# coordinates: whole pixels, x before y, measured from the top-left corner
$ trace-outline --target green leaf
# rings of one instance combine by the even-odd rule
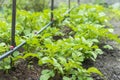
[[[63,79],[64,80],[73,80],[68,77],[64,76]]]
[[[43,75],[41,75],[39,80],[49,80],[50,77],[54,77],[55,74],[54,73],[52,70],[43,70],[41,74]]]
[[[0,64],[0,69],[5,70],[7,70],[11,68],[10,62],[11,64],[11,59],[10,58],[6,58],[1,61],[0,62],[1,66]]]
[[[38,64],[41,65],[48,63],[53,64],[53,60],[50,59],[52,58],[47,57],[43,57],[43,58],[39,60]]]
[[[65,58],[64,57],[60,57],[58,58],[61,64],[65,64],[67,62]]]
[[[103,75],[98,69],[94,67],[89,67],[91,68],[88,68],[87,72],[90,73],[95,73],[101,75],[99,76],[103,76]]]
[[[85,80],[93,80],[93,78],[89,77]]]
[[[13,54],[14,57],[16,57],[20,54],[19,51],[15,51]]]
[[[114,31],[114,29],[108,29],[109,32],[113,33]]]
[[[91,51],[92,56],[93,54],[94,59],[96,59],[98,54],[96,54],[96,53]]]
[[[39,57],[38,54],[32,53],[26,53],[23,57],[23,59],[25,59],[29,57]]]
[[[5,68],[6,69],[10,69],[12,67],[10,65],[6,65]]]
[[[103,12],[100,12],[99,15],[99,17],[102,17],[107,15]]]
[[[100,49],[96,49],[95,52],[97,54],[103,54],[103,51]]]
[[[54,57],[53,59],[53,64],[63,75],[63,68],[62,67]]]
[[[0,43],[0,46],[5,46],[7,44],[3,43]]]
[[[97,39],[92,39],[92,42],[98,43],[100,41]]]
[[[111,50],[113,50],[113,47],[109,45],[105,45],[104,47],[103,45],[103,48]]]

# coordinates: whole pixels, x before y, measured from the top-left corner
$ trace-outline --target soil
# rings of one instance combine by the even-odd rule
[[[104,50],[104,54],[102,55],[100,55],[98,56],[96,61],[95,62],[88,60],[85,61],[84,64],[90,67],[91,66],[93,66],[99,69],[104,75],[104,77],[101,77],[95,74],[94,74],[91,76],[95,79],[93,80],[120,80],[120,45],[118,45],[114,42],[112,41],[108,41],[108,44],[112,45],[115,48],[112,50]],[[33,63],[28,62],[29,60],[28,61],[20,60],[19,64],[12,68],[12,70],[10,70],[7,72],[0,71],[0,80],[39,80],[39,77],[42,69],[45,69],[45,66],[40,67],[40,66],[37,65],[37,60],[35,59],[33,59]],[[119,34],[120,30],[120,26],[119,28],[120,22],[112,22],[115,27],[114,26],[115,32],[113,33],[118,34]],[[60,77],[56,77],[58,78],[54,78],[54,80],[61,80]]]
[[[98,76],[94,76],[95,78],[95,80],[120,80],[120,45],[119,45],[112,41],[108,41],[107,43],[115,48],[113,49],[115,50],[104,50],[104,54],[99,56],[98,56],[97,60],[92,64],[99,69],[104,75],[104,78],[99,78]],[[119,24],[120,26],[120,21],[116,22],[117,21],[113,20],[110,22],[113,24],[114,28],[114,33],[120,35],[119,32],[120,32],[120,28]]]
[[[0,76],[0,80],[39,80],[39,76],[41,72],[41,68],[42,69],[45,67],[41,67],[37,65],[37,61],[35,58],[32,60],[30,60],[34,62],[32,63],[28,62],[29,60],[28,61],[24,60],[20,59],[22,60],[19,60],[19,62],[17,62],[16,66],[15,66],[10,70],[7,72],[0,71],[0,75],[3,75],[1,76]]]

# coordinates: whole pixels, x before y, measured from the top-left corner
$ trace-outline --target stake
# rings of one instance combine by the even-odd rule
[[[53,21],[54,13],[53,15],[54,5],[54,0],[51,0],[51,21]]]
[[[9,51],[5,53],[2,55],[0,55],[0,61],[9,56],[10,55],[14,54],[12,53],[14,52],[26,44],[26,41],[23,42]],[[41,33],[42,32],[52,24],[53,24],[54,21],[50,22],[41,29],[39,29],[41,30],[37,32],[37,35]]]
[[[11,46],[15,46],[14,47],[16,46],[15,39],[15,31],[16,19],[16,0],[13,0],[12,3],[12,21],[11,34]]]
[[[80,0],[78,0],[78,5],[80,5]]]
[[[68,0],[68,9],[72,8],[71,7],[71,3],[70,5],[71,1],[72,0]],[[70,13],[71,12],[67,13],[70,14]]]
[[[45,2],[47,1],[43,0],[43,10],[45,7]]]

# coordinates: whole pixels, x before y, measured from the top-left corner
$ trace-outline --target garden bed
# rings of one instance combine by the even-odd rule
[[[117,67],[119,62],[119,54],[116,53],[120,51],[115,48],[111,49],[113,45],[112,41],[120,42],[120,40],[117,35],[116,35],[112,33],[113,29],[110,27],[106,28],[106,23],[107,25],[108,18],[106,15],[106,10],[110,11],[102,6],[96,5],[84,5],[84,4],[75,9],[69,14],[63,17],[63,15],[57,13],[61,13],[65,12],[66,8],[63,7],[63,12],[61,12],[61,8],[59,8],[54,11],[56,17],[53,25],[47,29],[39,35],[36,35],[37,31],[42,28],[42,26],[49,22],[49,18],[48,14],[50,14],[50,10],[46,10],[42,12],[38,13],[34,12],[33,13],[25,11],[19,11],[18,9],[17,20],[18,24],[15,26],[17,26],[16,35],[16,41],[18,45],[22,42],[20,41],[26,40],[26,45],[23,46],[20,50],[15,52],[10,56],[2,61],[0,61],[1,64],[0,69],[1,69],[0,74],[0,79],[5,80],[94,80],[90,77],[92,76],[95,80],[109,80],[115,77],[117,77],[114,79],[119,79],[119,73],[116,72],[119,67]],[[1,29],[1,37],[4,39],[0,39],[1,43],[1,48],[4,48],[2,49],[0,54],[2,55],[5,51],[9,49],[8,38],[10,38],[10,36],[8,36],[8,32],[4,33],[4,32],[9,30],[11,26],[8,26],[9,22],[9,17],[7,22],[6,23],[1,21],[2,26]],[[103,39],[103,42],[106,44],[101,44]],[[99,74],[99,76],[95,74],[91,73],[95,73]],[[3,37],[7,35],[6,39]],[[114,77],[112,76],[110,75],[114,75]],[[66,19],[63,18],[66,17]],[[38,23],[41,22],[41,24]],[[77,14],[79,15],[74,15]],[[47,17],[48,19],[45,18]],[[109,40],[110,42],[107,41]]]
[[[120,80],[120,51],[119,47],[120,47],[119,45],[115,45],[117,44],[113,41],[108,41],[107,43],[113,46],[115,48],[112,50],[104,50],[103,49],[104,53],[103,55],[99,55],[96,60],[95,62],[94,62],[90,60],[86,60],[84,63],[84,67],[86,68],[91,67],[93,66],[98,68],[104,75],[104,77],[100,77],[99,75],[95,74],[94,74],[91,76],[95,79],[93,80]],[[20,60],[19,62],[15,67],[8,71],[8,73],[1,71],[0,72],[0,80],[39,80],[40,72],[41,74],[42,69],[43,69],[47,68],[45,66],[41,67],[37,64],[37,60],[35,57],[32,61],[34,62],[30,64],[33,65],[28,68],[28,62],[23,60]],[[112,25],[116,26],[114,27],[115,33],[119,34],[120,29],[119,28],[118,26],[119,22],[117,23],[113,22],[115,23]],[[63,80],[59,77],[61,76],[56,75],[54,79],[55,80]]]

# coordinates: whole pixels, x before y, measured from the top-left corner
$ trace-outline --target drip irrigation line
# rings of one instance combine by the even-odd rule
[[[26,42],[25,40],[24,42],[23,42],[17,46],[15,47],[11,50],[7,52],[0,56],[0,61],[12,54],[14,53],[12,52],[14,52],[27,43]],[[47,25],[45,25],[39,32],[38,30],[37,35],[44,31],[44,30],[52,24],[53,24],[54,21],[49,22]]]
[[[1,56],[0,57],[0,61],[5,58],[7,57],[17,50],[21,47],[27,42],[25,41],[23,42],[19,45],[14,48],[14,49],[9,51],[5,53]]]
[[[36,33],[39,34],[48,27],[53,24],[54,21],[49,22],[45,27],[44,27],[39,31]]]
[[[72,7],[72,8],[67,10],[63,15],[65,15],[72,11],[73,9],[77,7],[78,6],[76,6]]]
[[[12,54],[14,53],[12,52],[14,52],[27,43],[25,42],[27,41],[23,41],[22,43],[15,47],[11,50],[7,52],[0,56],[0,61]],[[54,23],[54,20],[53,20],[50,22],[37,32],[36,35],[40,34],[42,32],[47,28]],[[76,7],[78,6],[75,6],[65,12],[64,14],[68,14],[70,11]]]
[[[67,10],[63,15],[64,17],[62,21],[62,22],[69,16],[65,16],[65,15],[70,13],[73,9],[77,7],[78,6],[76,6],[72,7],[72,8]]]

